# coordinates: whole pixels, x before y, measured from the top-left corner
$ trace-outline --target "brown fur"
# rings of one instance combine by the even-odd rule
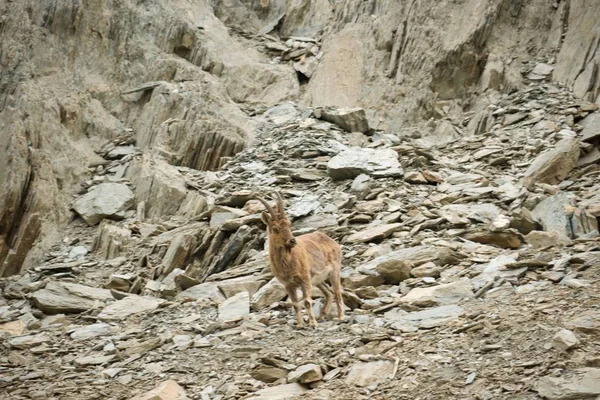
[[[316,286],[322,291],[325,297],[325,304],[319,318],[328,315],[334,297],[337,307],[339,320],[343,320],[343,310],[342,289],[340,276],[341,270],[341,249],[339,244],[322,232],[316,232],[299,236],[295,238],[292,233],[290,220],[285,214],[282,196],[277,192],[278,200],[275,210],[265,200],[258,198],[268,210],[262,213],[261,219],[267,226],[269,241],[269,253],[270,267],[273,274],[284,286],[295,309],[298,327],[304,326],[301,311],[302,304],[297,297],[297,289],[301,288],[304,298],[303,302],[308,314],[309,326],[316,326],[317,323],[312,311],[312,287]],[[329,279],[333,292],[324,282]]]

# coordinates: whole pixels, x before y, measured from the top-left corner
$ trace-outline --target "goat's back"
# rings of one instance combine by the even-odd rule
[[[322,232],[314,232],[296,237],[298,245],[296,248],[302,249],[305,253],[310,263],[313,268],[324,268],[328,266],[334,267],[340,264],[341,260],[341,247],[337,242]]]

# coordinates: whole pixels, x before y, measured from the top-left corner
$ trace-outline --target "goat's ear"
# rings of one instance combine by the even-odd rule
[[[261,214],[261,219],[262,221],[267,227],[270,226],[271,219],[271,215],[267,211],[263,211]]]

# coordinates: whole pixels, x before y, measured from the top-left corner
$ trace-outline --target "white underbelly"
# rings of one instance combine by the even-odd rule
[[[318,274],[313,275],[311,279],[312,285],[315,286],[323,282],[328,279],[330,274],[331,270],[329,267],[322,272]]]

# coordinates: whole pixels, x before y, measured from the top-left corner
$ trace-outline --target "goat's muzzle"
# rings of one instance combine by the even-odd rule
[[[288,248],[290,249],[296,246],[297,242],[295,238],[293,238],[289,240],[288,244]]]

